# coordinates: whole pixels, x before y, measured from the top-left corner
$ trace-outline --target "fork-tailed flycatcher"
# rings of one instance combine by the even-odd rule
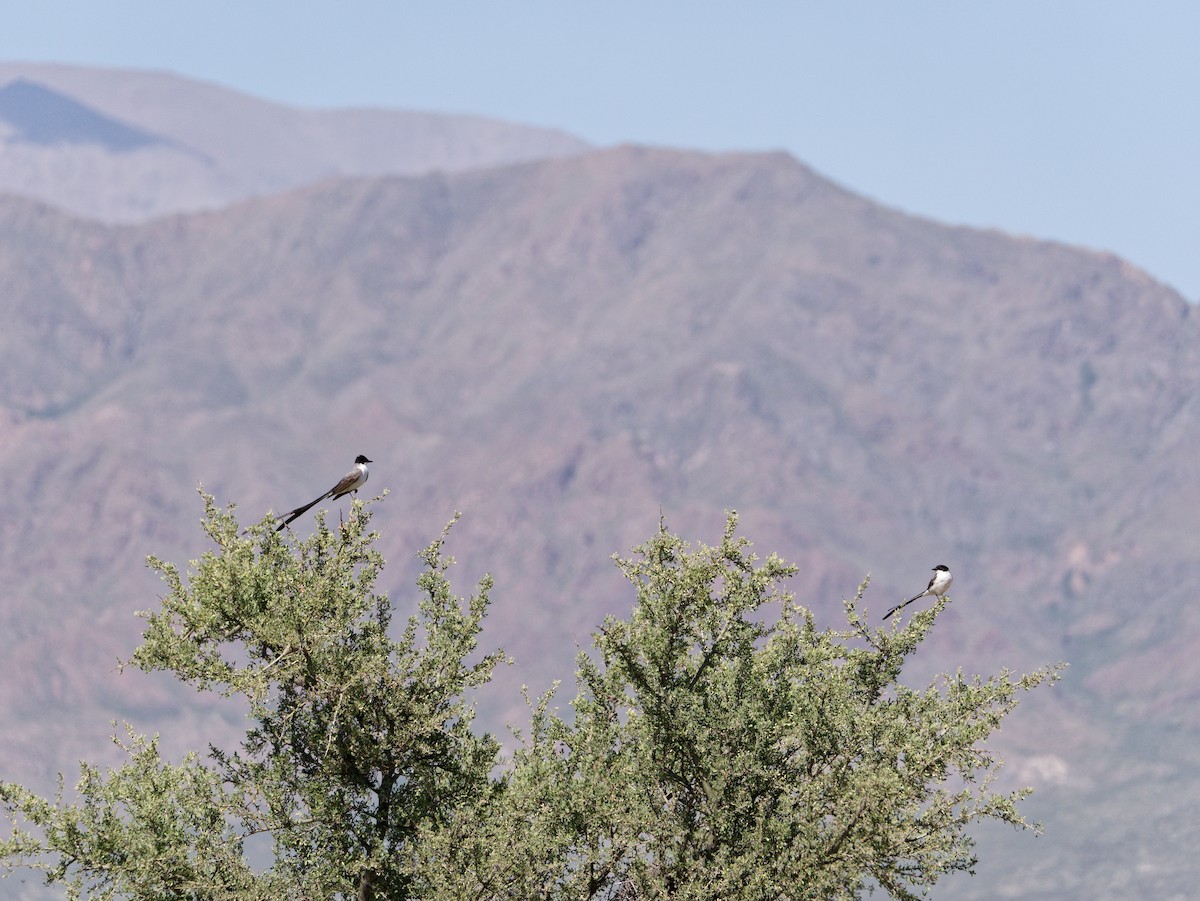
[[[311,502],[284,514],[286,518],[277,526],[277,531],[281,530],[294,520],[322,501],[331,498],[335,500],[348,493],[356,492],[368,479],[367,463],[373,462],[363,455],[358,455],[355,460],[355,467],[340,479],[334,487]]]
[[[952,582],[952,575],[947,566],[940,564],[933,568],[933,574],[925,591],[891,609],[884,615],[883,619],[887,619],[907,605],[926,596],[931,595],[942,598],[949,589]]]

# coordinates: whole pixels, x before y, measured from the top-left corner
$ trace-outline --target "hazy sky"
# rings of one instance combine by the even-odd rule
[[[887,204],[949,222],[981,225],[1113,251],[1200,301],[1200,3],[1096,0],[959,0],[955,2],[740,2],[485,0],[318,2],[311,0],[41,0],[7,4],[0,27],[0,58],[165,69],[300,106],[387,106],[474,113],[563,129],[600,144],[635,142],[704,149],[784,149],[835,181]]]

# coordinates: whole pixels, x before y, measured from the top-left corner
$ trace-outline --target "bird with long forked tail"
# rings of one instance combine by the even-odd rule
[[[277,527],[276,531],[280,531],[297,518],[322,501],[331,498],[335,500],[347,494],[356,492],[368,480],[368,470],[366,464],[373,461],[361,454],[355,458],[355,467],[345,475],[328,491],[309,503],[295,509],[284,515],[284,519]]]
[[[926,596],[935,596],[939,598],[943,597],[949,589],[952,582],[952,574],[947,566],[940,564],[933,568],[933,574],[925,591],[894,607],[885,614],[883,619],[887,619],[908,605]]]

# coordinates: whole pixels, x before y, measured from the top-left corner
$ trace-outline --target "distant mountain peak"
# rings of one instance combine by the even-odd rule
[[[95,144],[115,152],[125,152],[156,144],[171,143],[151,133],[123,123],[69,97],[37,83],[18,78],[0,88],[0,122],[6,123],[13,131],[12,140],[46,146],[62,144]]]

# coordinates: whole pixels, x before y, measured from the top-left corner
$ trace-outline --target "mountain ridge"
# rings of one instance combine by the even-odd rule
[[[41,145],[68,144],[96,144],[117,153],[164,142],[155,135],[105,116],[65,95],[19,77],[0,88],[0,124],[7,123],[17,141]]]
[[[452,171],[576,153],[591,149],[586,142],[557,130],[512,124],[480,116],[377,109],[303,109],[262,100],[233,90],[167,73],[27,62],[0,62],[0,89],[20,81],[35,83],[65,101],[79,104],[130,129],[156,136],[160,142],[115,151],[95,143],[38,145],[0,139],[0,190],[37,198],[83,216],[114,222],[137,222],[173,213],[215,209],[249,197],[268,195],[330,177],[395,173],[414,174],[440,169]]]
[[[1200,628],[1192,597],[1200,562],[1191,542],[1200,469],[1189,452],[1200,432],[1196,319],[1182,297],[1111,255],[930,222],[871,204],[783,154],[709,154],[626,146],[561,158],[453,173],[334,179],[212,211],[120,226],[85,221],[25,200],[0,197],[0,276],[7,285],[0,388],[0,479],[10,488],[0,534],[0,563],[11,593],[0,620],[18,646],[0,665],[12,725],[0,748],[13,777],[70,768],[115,716],[151,722],[185,748],[238,725],[236,714],[139,676],[114,677],[111,660],[128,654],[157,586],[134,562],[149,552],[180,563],[201,552],[195,484],[239,505],[244,522],[308,499],[362,451],[373,459],[371,488],[392,491],[374,510],[388,569],[383,587],[402,605],[412,601],[413,556],[457,509],[467,514],[450,536],[458,594],[487,568],[498,580],[484,642],[506,646],[519,661],[483,696],[488,724],[520,719],[519,683],[537,692],[570,675],[573,656],[608,612],[624,613],[630,596],[608,559],[651,535],[660,518],[691,540],[716,541],[726,509],[736,509],[760,553],[778,552],[802,567],[791,587],[828,626],[868,571],[871,618],[920,587],[937,561],[955,570],[955,600],[905,675],[918,684],[945,670],[1072,664],[1062,685],[1021,705],[997,740],[1014,778],[1036,781],[1051,836],[1017,845],[1028,868],[994,867],[954,896],[1067,897],[1070,879],[1089,877],[1076,897],[1100,897],[1130,854],[1187,885],[1193,873],[1131,815],[1105,809],[1106,795],[1131,804],[1153,771],[1152,796],[1179,816],[1195,778],[1194,753],[1170,740],[1148,751],[1149,737],[1195,734],[1191,644]],[[1124,857],[1104,853],[1102,837],[1127,843]]]

